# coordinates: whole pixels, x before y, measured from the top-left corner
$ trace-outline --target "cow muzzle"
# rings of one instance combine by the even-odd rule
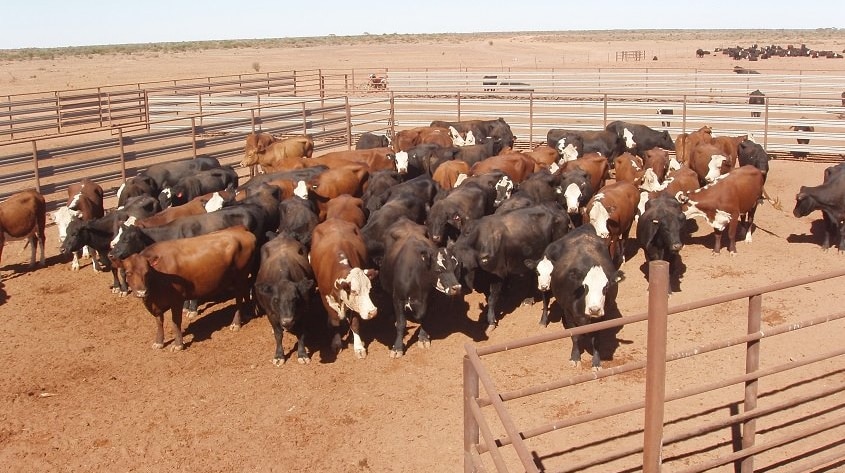
[[[603,307],[599,306],[596,306],[592,307],[587,307],[585,316],[586,315],[591,318],[599,318],[603,316],[604,314]]]
[[[671,250],[674,252],[679,252],[683,247],[684,246],[683,243],[676,243],[671,245]]]

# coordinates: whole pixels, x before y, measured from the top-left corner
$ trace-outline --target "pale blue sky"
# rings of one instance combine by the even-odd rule
[[[563,0],[488,0],[472,2],[449,0],[428,0],[424,2],[332,0],[248,0],[241,2],[217,0],[190,2],[177,0],[105,1],[83,0],[6,0],[0,16],[0,49],[135,43],[291,37],[396,33],[421,33],[641,29],[783,29],[845,28],[845,3],[841,0],[805,0],[800,2],[739,0],[678,1],[634,0],[592,0],[571,2]]]

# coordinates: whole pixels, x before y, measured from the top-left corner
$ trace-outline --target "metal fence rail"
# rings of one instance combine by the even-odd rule
[[[485,471],[491,462],[496,471],[549,471],[574,472],[600,467],[602,471],[634,471],[639,464],[648,473],[671,467],[671,471],[700,472],[731,463],[744,473],[753,472],[755,459],[765,453],[768,466],[800,460],[802,466],[794,471],[808,471],[811,466],[844,461],[845,451],[820,448],[808,451],[796,448],[794,444],[812,436],[845,425],[845,403],[842,399],[845,386],[835,380],[844,373],[841,362],[845,347],[792,360],[777,350],[761,352],[765,340],[790,336],[801,330],[823,326],[845,318],[845,312],[812,316],[801,321],[761,329],[762,299],[763,295],[845,276],[845,270],[797,279],[672,307],[668,306],[668,262],[650,262],[649,310],[645,313],[484,347],[467,344],[464,360],[464,471]],[[573,336],[641,322],[648,320],[648,341],[646,359],[627,363],[593,373],[558,379],[515,390],[501,390],[493,375],[494,363],[483,359],[491,355],[515,352]],[[644,369],[645,373],[644,398],[530,427],[517,427],[517,415],[508,406],[519,400],[536,407],[536,400],[526,399],[584,383]],[[747,299],[747,330],[745,334],[702,345],[689,347],[667,354],[667,316]],[[605,446],[600,453],[588,455],[586,460],[574,461],[554,451],[529,451],[527,443],[540,436],[574,427],[585,428],[586,423],[637,412],[642,413],[640,429],[625,423],[624,428],[634,429],[634,439],[623,444],[620,440],[632,434],[608,435],[600,443]],[[665,388],[667,362],[678,362],[729,348],[741,350],[735,367],[722,366],[704,382],[667,393]],[[714,415],[720,411],[695,409],[682,419],[686,426],[680,426],[679,419],[664,420],[667,403],[694,399],[706,393],[732,386],[743,387],[736,404],[729,415]],[[734,437],[733,449],[727,454],[708,454],[708,450],[683,453],[682,442],[714,432],[733,432],[727,437]],[[774,378],[779,374],[787,374],[792,383],[811,384],[813,388],[800,395],[790,393],[791,386],[780,381],[770,381],[765,392],[760,393],[759,381]],[[834,360],[832,370],[821,369],[819,375],[806,379],[807,368]],[[574,446],[550,442],[545,444],[574,454],[577,450]],[[545,465],[542,459],[557,459],[561,465]],[[633,469],[613,463],[627,458]],[[759,435],[761,423],[769,420],[765,435]],[[596,394],[597,386],[580,388]],[[492,405],[495,415],[484,413]],[[791,444],[793,449],[776,449]],[[515,452],[508,456],[509,446]]]

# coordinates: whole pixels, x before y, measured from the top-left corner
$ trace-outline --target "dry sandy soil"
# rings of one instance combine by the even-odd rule
[[[506,302],[499,328],[488,338],[478,322],[484,298],[475,292],[459,300],[437,299],[431,317],[432,348],[421,349],[410,329],[408,354],[402,359],[388,359],[393,317],[386,310],[363,328],[370,356],[357,361],[348,348],[335,357],[322,330],[322,312],[313,313],[316,332],[309,342],[312,364],[272,366],[273,340],[268,322],[253,317],[236,333],[227,329],[234,309],[230,303],[202,305],[201,316],[184,327],[188,347],[184,352],[153,351],[154,322],[138,299],[113,296],[107,289],[111,277],[93,272],[88,264],[74,274],[67,258],[58,255],[56,230],[48,229],[47,267],[29,270],[22,242],[7,243],[0,266],[0,338],[0,471],[256,471],[419,472],[460,471],[462,463],[461,361],[465,343],[486,345],[560,329],[559,318],[547,328],[538,327],[540,305],[520,306],[521,294]],[[735,33],[677,32],[673,33],[561,35],[559,39],[521,36],[468,39],[465,43],[429,43],[203,52],[159,56],[78,58],[3,64],[0,80],[3,90],[13,93],[195,76],[246,73],[257,60],[264,70],[352,67],[498,66],[506,61],[540,67],[618,65],[605,59],[616,51],[645,49],[667,67],[731,68],[735,62],[719,55],[696,60],[694,50],[737,44],[804,42],[815,48],[843,50],[844,35],[770,32]],[[757,213],[758,229],[751,244],[740,243],[737,256],[710,254],[714,238],[705,223],[691,234],[682,253],[686,271],[670,304],[692,301],[717,294],[842,268],[843,255],[820,251],[819,214],[799,219],[790,214],[798,186],[819,184],[826,164],[775,160],[766,188],[784,204],[782,211],[765,204]],[[644,376],[640,373],[600,380],[513,407],[520,425],[535,425],[616,405],[642,396]],[[495,380],[507,390],[589,369],[568,367],[568,340],[490,359]],[[568,450],[594,441],[637,442],[637,435],[616,437],[620,432],[636,432],[640,418],[622,419],[530,442],[544,468],[564,468],[591,455]],[[697,311],[670,321],[670,351],[744,332],[744,305]],[[830,283],[802,287],[764,300],[764,325],[769,326],[801,320],[813,313],[840,307],[841,285]],[[782,362],[841,345],[841,322],[820,330],[801,331],[793,340],[763,345]],[[714,371],[733,372],[738,352],[730,351],[675,367],[667,393],[701,381]],[[617,302],[621,316],[645,311],[647,302],[641,251],[626,264]],[[645,324],[633,324],[617,332],[607,368],[645,357]],[[672,409],[666,417],[674,423],[682,416],[702,418],[742,398],[742,387],[717,392]],[[774,59],[757,67],[787,70],[843,68],[844,60]],[[833,372],[827,383],[843,383],[842,365],[835,362],[803,372],[808,378]],[[638,456],[610,465],[597,465],[577,471],[636,471]],[[729,432],[719,431],[708,443],[719,445],[703,455],[729,452]],[[783,378],[763,384],[760,390],[771,394],[796,380]],[[813,441],[816,446],[844,436],[841,428]],[[664,454],[695,464],[673,447]],[[294,340],[285,338],[286,352],[294,350]],[[515,294],[521,283],[509,285]]]

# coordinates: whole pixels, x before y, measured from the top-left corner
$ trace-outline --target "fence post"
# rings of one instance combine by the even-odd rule
[[[760,331],[761,321],[762,293],[749,297],[748,316],[748,334],[758,333]],[[746,374],[756,372],[759,368],[760,340],[748,341],[746,348]],[[759,380],[755,378],[745,382],[744,413],[752,412],[757,406],[757,400]],[[742,448],[746,449],[754,446],[756,431],[756,418],[750,418],[744,422],[742,433]],[[754,468],[754,457],[750,456],[743,459],[741,463],[741,473],[752,473]]]
[[[297,77],[296,70],[294,70],[292,71],[293,79],[293,96],[297,96]]]
[[[350,149],[352,148],[352,130],[351,113],[351,109],[348,95],[345,98],[346,121],[347,131],[347,148]]]
[[[99,86],[97,89],[98,108],[99,126],[102,127],[103,125],[103,113],[102,94],[101,89]],[[110,113],[110,103],[109,105],[109,115]]]
[[[767,142],[768,138],[769,112],[768,114],[769,108],[769,98],[767,97],[763,100],[765,100],[764,111],[764,127],[763,134],[764,132],[763,141],[763,148],[765,149],[768,147]]]
[[[192,146],[193,158],[196,159],[197,157],[197,151],[196,128],[196,117],[191,117],[191,130]]]
[[[41,193],[40,186],[40,178],[38,164],[38,151],[36,141],[34,138],[31,142],[32,144],[32,152],[34,173],[35,185],[35,190]]]
[[[687,110],[687,95],[683,95],[683,102],[682,123],[682,133],[686,133]]]
[[[319,94],[321,99],[323,99],[325,95],[325,81],[324,77],[322,73],[322,69],[318,69],[319,83]]]
[[[665,389],[666,359],[666,341],[668,310],[669,262],[657,260],[649,263],[649,281],[647,343],[645,416],[644,423],[643,473],[657,473],[661,472]]]
[[[144,108],[142,112],[145,115],[141,117],[145,119],[147,132],[151,131],[150,121],[151,123],[149,96],[148,91],[144,90],[143,93],[144,101],[143,106]]]
[[[470,406],[470,402],[474,402],[478,397],[479,393],[479,379],[473,368],[466,354],[463,358],[463,391],[464,401],[463,405],[464,419],[464,473],[472,473],[474,470],[471,451],[479,443],[479,426],[472,413]]]
[[[606,127],[608,122],[608,95],[606,92],[603,96],[603,127]]]
[[[457,91],[457,121],[461,121],[461,93]]]
[[[533,149],[534,146],[533,137],[533,92],[530,92],[529,97],[529,150]]]
[[[308,125],[307,120],[307,112],[305,104],[305,102],[301,102],[302,110],[303,130],[303,134],[307,134]]]
[[[389,116],[389,127],[391,139],[395,138],[395,99],[394,92],[390,92],[389,106],[390,110],[389,111],[390,115]]]
[[[126,168],[124,147],[123,132],[122,127],[118,127],[118,138],[119,154],[121,169],[121,178],[125,183],[126,177]]]

